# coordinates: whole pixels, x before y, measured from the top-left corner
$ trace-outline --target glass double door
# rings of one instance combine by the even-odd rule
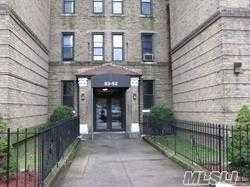
[[[115,92],[111,90],[112,91],[107,91],[102,93],[98,92],[95,95],[95,131],[121,131],[125,130],[124,124],[125,122],[125,111],[124,96],[123,92]]]

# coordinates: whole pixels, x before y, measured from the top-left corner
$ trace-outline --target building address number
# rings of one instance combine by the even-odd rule
[[[119,86],[119,83],[115,81],[109,82],[111,81],[106,81],[105,83],[104,81],[104,86],[111,87],[109,86],[116,87],[114,86]]]

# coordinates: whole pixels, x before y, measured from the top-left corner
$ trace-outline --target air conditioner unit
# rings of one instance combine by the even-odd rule
[[[145,54],[143,54],[143,61],[147,62],[151,62],[154,61],[154,55],[149,53]]]

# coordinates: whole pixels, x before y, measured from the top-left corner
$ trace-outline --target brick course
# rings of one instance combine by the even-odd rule
[[[1,31],[0,38],[0,60],[1,64],[0,77],[0,95],[1,99],[0,104],[0,114],[9,124],[11,129],[29,127],[38,125],[47,121],[48,113],[48,65],[49,57],[47,53],[44,49],[50,45],[48,43],[49,35],[48,31],[49,27],[48,11],[49,12],[48,1],[42,1],[40,5],[35,1],[18,1],[10,0],[7,5],[1,4],[2,12],[0,24]],[[33,7],[31,11],[27,11],[28,6]],[[41,29],[41,24],[44,24],[45,30]],[[32,11],[36,11],[36,15],[41,15],[38,17],[34,16],[35,12]]]
[[[243,104],[250,104],[249,69],[249,57],[249,23],[249,15],[245,12],[249,11],[249,1],[232,1],[228,0],[204,1],[201,3],[198,1],[185,1],[190,3],[188,4],[170,0],[172,20],[171,29],[172,38],[171,39],[172,46],[176,46],[183,42],[179,48],[173,52],[172,58],[173,63],[172,67],[173,71],[173,106],[177,119],[230,124],[233,124],[237,113]],[[242,62],[242,72],[238,77],[234,73],[234,62]],[[202,28],[197,29],[214,15],[216,19],[210,25],[206,25]],[[179,18],[175,21],[174,16]],[[189,8],[196,11],[191,12]],[[195,17],[199,17],[199,19],[192,19]],[[173,37],[177,34],[177,38]]]

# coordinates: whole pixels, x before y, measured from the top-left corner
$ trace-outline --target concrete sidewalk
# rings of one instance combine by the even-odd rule
[[[132,186],[139,187],[179,187],[183,186],[182,182],[183,178],[184,170],[173,162],[164,156],[142,140],[137,140],[127,139],[123,134],[114,134],[104,133],[96,135],[93,142],[81,143],[80,148],[75,158],[70,166],[59,174],[53,185],[53,187],[106,187],[128,187]]]

